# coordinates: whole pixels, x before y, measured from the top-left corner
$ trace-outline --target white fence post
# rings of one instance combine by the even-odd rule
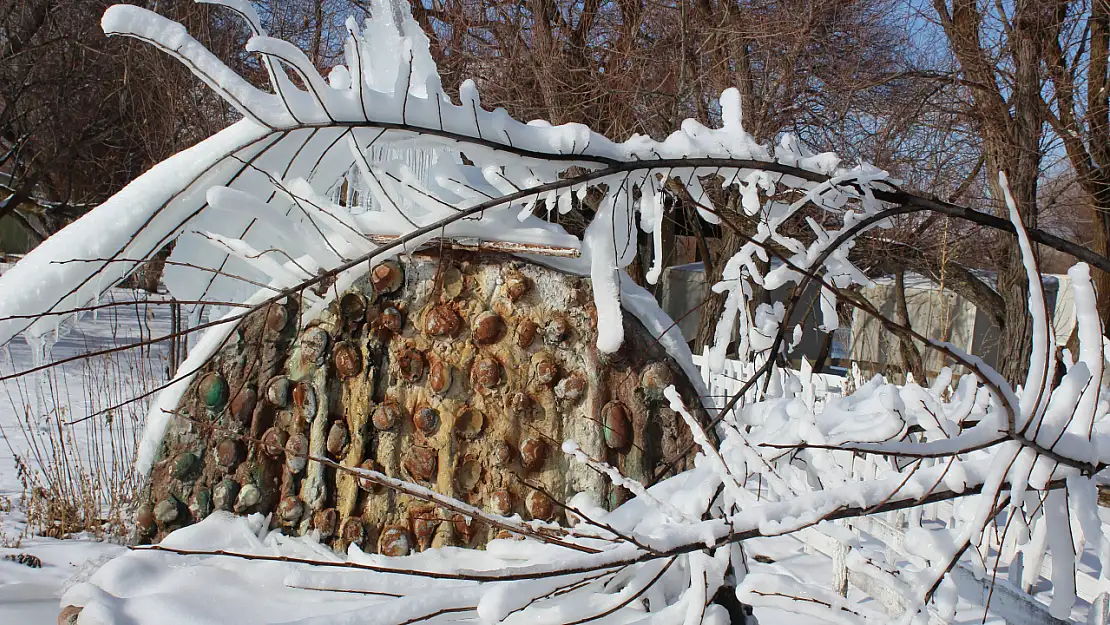
[[[1110,595],[1103,591],[1093,602],[1088,614],[1087,625],[1107,625],[1110,620]]]

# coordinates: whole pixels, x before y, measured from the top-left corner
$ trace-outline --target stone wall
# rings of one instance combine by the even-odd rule
[[[596,313],[589,281],[502,255],[453,252],[440,256],[426,254],[378,265],[352,291],[332,294],[333,304],[318,318],[302,324],[300,302],[290,301],[249,316],[191,386],[171,424],[136,517],[137,540],[151,541],[220,509],[241,513],[273,513],[272,524],[297,535],[315,529],[328,544],[341,551],[353,542],[365,550],[397,555],[438,545],[481,546],[497,532],[479,521],[465,519],[304,457],[327,457],[347,467],[367,467],[420,484],[499,514],[567,522],[566,512],[558,503],[583,490],[609,509],[629,496],[590,468],[568,461],[558,446],[570,437],[591,457],[608,461],[644,483],[690,443],[689,431],[661,396],[664,386],[675,382],[691,407],[699,404],[680,370],[633,315],[625,314],[626,344],[616,355],[596,351]]]

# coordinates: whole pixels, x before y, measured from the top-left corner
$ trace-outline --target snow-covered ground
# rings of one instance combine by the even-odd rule
[[[65,450],[49,445],[51,427],[56,433],[59,421],[72,421],[123,401],[122,393],[150,387],[164,379],[168,350],[164,343],[140,354],[137,350],[62,365],[53,372],[34,374],[23,380],[0,381],[0,611],[0,624],[56,623],[60,593],[71,578],[124,551],[123,546],[82,532],[62,540],[37,535],[28,527],[27,494],[16,461],[16,455],[24,461],[40,485],[47,479],[41,468],[55,461],[71,460],[70,469],[77,470],[75,458],[81,458],[86,469],[84,476],[75,472],[76,482],[86,477],[114,478],[116,487],[127,481],[128,460],[134,452],[135,426],[146,409],[145,401],[114,411],[112,427],[106,427],[104,417],[63,428]],[[169,333],[171,325],[170,307],[162,302],[149,302],[129,290],[116,289],[100,303],[124,304],[82,314],[81,322],[51,347],[51,358],[57,360]],[[31,346],[18,338],[0,352],[0,375],[7,375],[36,365]],[[25,553],[39,558],[43,566],[36,569],[1,558]]]
[[[337,591],[408,583],[363,572],[222,557],[191,556],[154,552],[129,552],[118,543],[81,533],[62,540],[28,533],[26,503],[14,455],[25,458],[33,469],[52,458],[48,449],[34,453],[35,436],[28,438],[28,428],[47,428],[56,422],[42,419],[44,413],[74,421],[120,400],[115,382],[146,389],[164,379],[168,351],[162,346],[142,355],[120,355],[89,367],[80,361],[61,366],[56,377],[42,376],[28,383],[6,382],[7,393],[0,395],[0,542],[0,555],[30,554],[42,560],[39,569],[0,559],[0,624],[55,624],[61,598],[94,605],[82,621],[137,623],[258,623],[320,619],[329,622],[346,622],[386,599],[380,596]],[[343,559],[306,538],[288,538],[260,531],[262,521],[214,516],[204,523],[175,533],[165,544],[190,549],[226,549],[232,551],[339,561]],[[169,307],[162,303],[106,309],[94,318],[90,314],[51,348],[54,360],[170,332]],[[831,561],[823,555],[807,552],[796,538],[783,537],[745,542],[748,555],[759,555],[761,572],[781,572],[821,587],[830,584]],[[18,340],[3,353],[0,375],[34,366],[30,347]],[[791,625],[816,622],[812,619],[761,607],[756,613],[762,623]],[[73,440],[85,458],[95,447],[96,428],[88,422],[72,427]],[[960,623],[982,623],[983,607],[963,602],[958,613]],[[126,454],[133,453],[134,429],[124,427]],[[118,301],[134,301],[134,293],[117,289],[112,296]],[[27,411],[20,407],[28,405],[39,420],[19,426]],[[435,559],[434,553],[415,556],[424,563]],[[147,404],[137,404],[132,415],[142,415]],[[368,562],[377,556],[355,555],[354,560]],[[853,599],[864,599],[859,590],[851,589]],[[330,593],[296,587],[335,589]],[[100,568],[106,560],[122,555],[110,565]],[[986,623],[1001,623],[1000,619],[988,617]],[[57,394],[57,406],[48,395]]]

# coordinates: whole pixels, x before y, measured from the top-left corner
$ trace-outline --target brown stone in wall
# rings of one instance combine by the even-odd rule
[[[496,514],[565,522],[564,512],[547,494],[564,500],[586,491],[603,507],[618,505],[628,496],[596,472],[571,461],[560,452],[561,441],[572,439],[591,457],[611,463],[628,476],[646,482],[690,442],[689,432],[662,396],[662,388],[674,382],[690,407],[699,405],[682,372],[632,314],[625,314],[625,345],[616,355],[596,351],[596,319],[589,280],[497,254],[452,253],[448,256],[418,255],[377,267],[314,320],[302,320],[295,299],[246,317],[226,345],[196,378],[180,404],[150,476],[135,535],[140,541],[158,540],[172,529],[193,523],[216,510],[272,514],[273,525],[293,534],[318,529],[323,540],[340,551],[351,544],[395,554],[450,544],[480,547],[498,533],[478,519],[466,520],[437,506],[308,458],[315,457],[415,482]],[[685,458],[673,470],[685,469]]]

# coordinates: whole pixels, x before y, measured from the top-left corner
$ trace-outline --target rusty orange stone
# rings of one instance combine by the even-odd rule
[[[476,343],[483,344],[491,344],[499,340],[502,334],[504,325],[500,316],[490,311],[486,311],[481,313],[476,317],[472,327],[472,335]]]
[[[513,271],[506,276],[503,288],[506,295],[510,300],[515,302],[529,292],[531,285],[531,281],[521,273]]]
[[[365,491],[370,492],[377,492],[382,489],[376,482],[364,477],[359,477],[358,482],[360,488]],[[366,460],[360,464],[358,468],[384,474],[384,468],[377,461],[371,460]]]
[[[219,442],[216,449],[216,457],[218,465],[227,470],[234,468],[242,461],[243,455],[242,444],[237,440],[228,438]]]
[[[533,401],[525,392],[516,392],[510,396],[508,403],[509,411],[510,415],[517,419],[522,419],[528,417],[532,411]]]
[[[456,535],[460,538],[463,543],[469,543],[474,534],[475,524],[468,520],[462,514],[456,514],[452,517],[453,527]]]
[[[585,393],[587,385],[584,377],[576,373],[560,381],[555,388],[555,392],[558,397],[571,401],[578,401]]]
[[[604,439],[607,446],[615,450],[625,450],[630,446],[632,438],[630,414],[626,406],[618,401],[612,401],[603,406],[602,413]]]
[[[313,517],[313,525],[320,533],[321,538],[329,538],[335,535],[337,529],[338,519],[338,513],[336,509],[332,508],[327,508],[316,512]]]
[[[453,376],[452,367],[448,364],[437,358],[431,364],[429,368],[429,378],[428,383],[430,388],[436,393],[442,395],[448,392],[452,383]]]
[[[396,360],[400,371],[401,378],[410,384],[418,382],[424,375],[424,355],[419,351],[410,347],[402,349]]]
[[[524,467],[529,470],[536,470],[542,467],[546,459],[548,450],[546,443],[542,440],[537,438],[529,438],[522,442],[520,450],[521,462]]]
[[[345,542],[361,547],[365,539],[365,528],[360,518],[356,517],[349,517],[344,521],[340,530],[340,536]]]
[[[395,401],[390,399],[380,404],[376,407],[372,416],[372,422],[375,428],[381,431],[386,431],[395,427],[403,419],[403,414],[399,405]]]
[[[434,337],[447,337],[454,336],[458,330],[461,322],[458,314],[447,305],[439,305],[434,307],[426,313],[424,324],[425,333]]]
[[[253,411],[257,401],[257,391],[253,386],[249,386],[240,390],[234,397],[230,405],[231,413],[232,417],[240,424],[244,426],[251,424],[253,415]]]
[[[316,417],[317,399],[315,389],[308,383],[303,381],[297,383],[293,388],[292,396],[294,405],[306,420],[311,421]]]
[[[283,522],[290,524],[297,522],[302,516],[304,512],[304,505],[302,501],[296,497],[289,496],[282,499],[278,505],[277,513]]]
[[[393,261],[386,261],[374,267],[370,277],[371,284],[375,292],[379,294],[390,294],[395,292],[402,287],[404,275],[403,270],[397,262]]]
[[[261,437],[262,451],[267,455],[276,457],[281,454],[288,439],[286,432],[275,426],[268,429]]]
[[[516,342],[518,347],[524,349],[530,346],[534,341],[539,326],[531,320],[525,319],[518,324],[516,332]]]
[[[399,557],[407,555],[411,552],[411,543],[409,533],[406,527],[392,526],[385,529],[382,533],[379,542],[379,554],[391,557]]]
[[[379,318],[379,323],[381,327],[395,334],[401,334],[404,323],[404,316],[402,312],[395,307],[390,306],[383,309]]]
[[[480,387],[487,389],[491,389],[497,387],[501,382],[501,374],[499,362],[491,357],[481,357],[476,360],[472,370],[472,376],[474,383]]]
[[[554,360],[545,354],[544,356],[536,360],[534,368],[535,378],[538,383],[545,386],[549,386],[555,383],[558,378],[558,367]]]
[[[347,342],[340,342],[333,350],[333,358],[336,371],[341,379],[345,379],[358,375],[362,370],[362,356],[358,347],[351,343]]]
[[[562,315],[555,315],[547,325],[545,329],[546,340],[552,344],[558,344],[566,342],[570,338],[571,328],[569,321]]]
[[[531,491],[526,498],[525,505],[528,512],[534,519],[545,520],[551,519],[554,515],[555,510],[554,505],[550,498],[544,493],[537,491]]]
[[[513,498],[511,493],[506,489],[499,489],[492,492],[489,497],[488,506],[491,511],[499,515],[504,516],[511,514],[512,510]]]
[[[418,544],[422,548],[429,546],[440,524],[441,520],[437,512],[434,508],[421,508],[410,512],[412,524],[413,532]]]
[[[405,470],[414,478],[421,481],[430,481],[435,477],[438,466],[438,454],[436,450],[425,447],[414,447],[407,453],[403,463]]]
[[[423,407],[418,409],[413,417],[413,421],[414,425],[418,430],[426,435],[433,435],[438,430],[440,423],[440,418],[438,412],[430,407]]]

